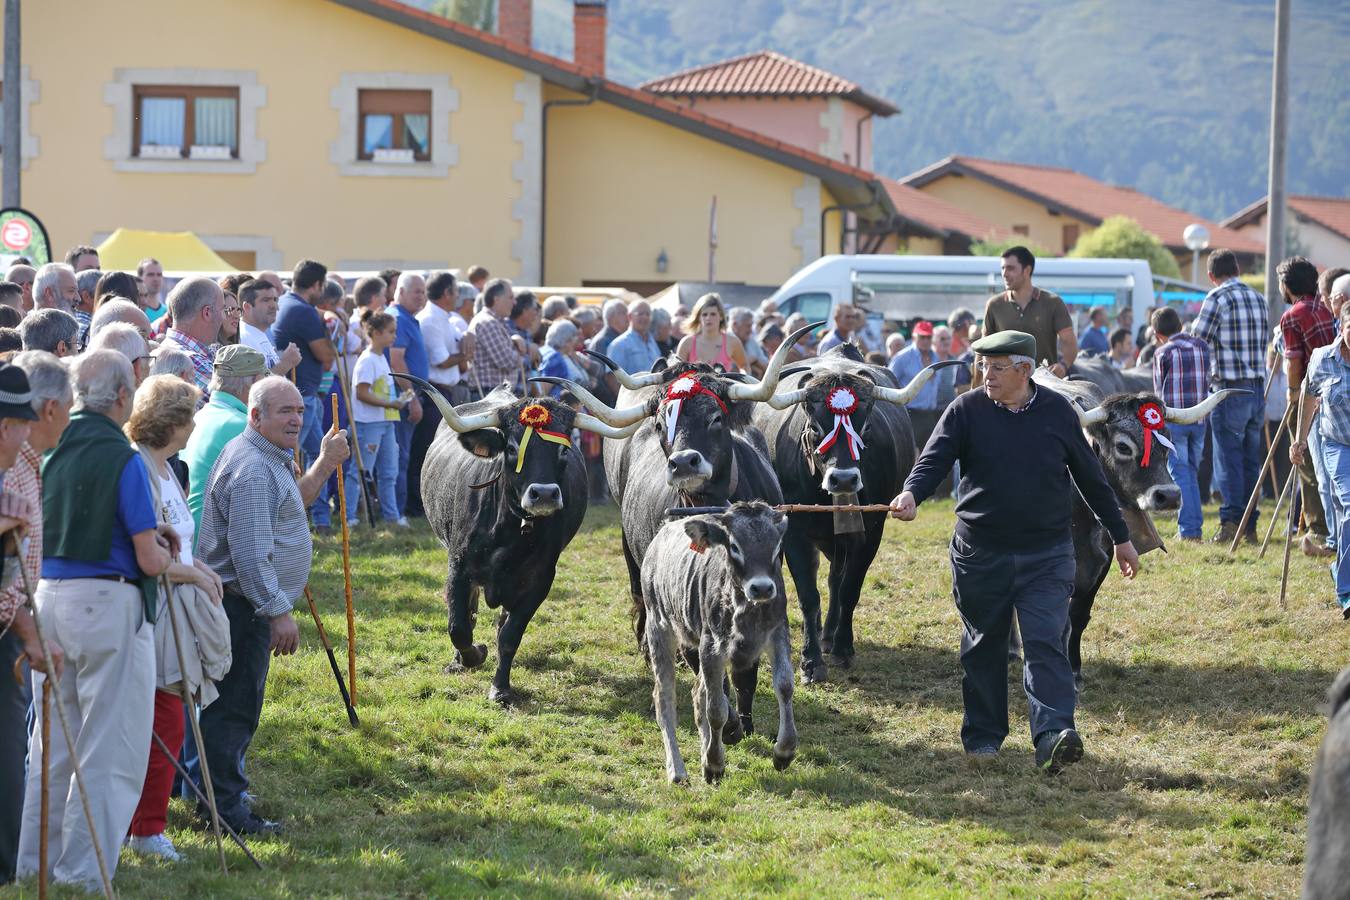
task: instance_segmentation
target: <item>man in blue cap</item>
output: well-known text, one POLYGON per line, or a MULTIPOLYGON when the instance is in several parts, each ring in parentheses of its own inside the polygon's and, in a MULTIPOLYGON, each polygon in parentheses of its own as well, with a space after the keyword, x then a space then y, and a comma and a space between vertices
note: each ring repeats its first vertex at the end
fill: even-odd
POLYGON ((917 505, 930 497, 958 460, 961 468, 960 498, 951 550, 954 598, 963 623, 961 652, 965 714, 960 737, 967 753, 977 757, 995 756, 1007 734, 1007 661, 1012 614, 1016 611, 1025 649, 1024 682, 1037 766, 1050 774, 1081 758, 1084 744, 1074 728, 1075 686, 1067 653, 1068 603, 1076 575, 1070 517, 1074 490, 1080 492, 1111 535, 1122 574, 1131 579, 1138 570, 1139 560, 1113 493, 1068 400, 1032 381, 1036 339, 1025 332, 1002 331, 973 343, 983 388, 963 393, 947 407, 904 485, 904 491, 892 501, 892 515, 906 522, 915 518, 917 505))

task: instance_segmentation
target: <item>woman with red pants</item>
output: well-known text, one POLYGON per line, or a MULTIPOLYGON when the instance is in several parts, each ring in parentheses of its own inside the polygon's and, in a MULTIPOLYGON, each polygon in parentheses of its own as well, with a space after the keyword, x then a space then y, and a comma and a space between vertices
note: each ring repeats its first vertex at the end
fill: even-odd
MULTIPOLYGON (((160 589, 155 624, 157 675, 153 730, 176 758, 183 743, 185 723, 181 684, 185 679, 192 694, 202 691, 201 705, 209 704, 216 692, 212 677, 222 677, 217 660, 203 660, 202 651, 224 644, 228 669, 228 622, 221 608, 222 594, 220 578, 193 556, 194 524, 184 493, 167 460, 183 449, 192 431, 199 390, 175 376, 161 375, 148 378, 137 391, 126 433, 147 464, 159 520, 175 529, 182 549, 166 574, 172 586, 180 639, 187 659, 179 660, 165 593, 160 589)), ((132 820, 128 843, 133 851, 174 861, 181 859, 165 830, 168 803, 175 773, 171 762, 157 744, 152 743, 141 799, 132 820)))

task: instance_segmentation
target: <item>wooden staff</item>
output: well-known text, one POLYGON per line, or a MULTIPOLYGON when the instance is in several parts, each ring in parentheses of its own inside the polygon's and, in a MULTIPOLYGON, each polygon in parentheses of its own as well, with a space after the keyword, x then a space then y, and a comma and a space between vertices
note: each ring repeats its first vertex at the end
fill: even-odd
POLYGON ((228 875, 229 871, 224 851, 221 825, 203 739, 197 717, 194 713, 195 702, 187 681, 184 649, 175 607, 173 589, 166 573, 160 576, 161 587, 165 592, 175 650, 178 655, 180 673, 179 686, 186 713, 198 750, 199 764, 216 842, 222 873, 228 875))
MULTIPOLYGON (((99 870, 103 892, 107 900, 114 900, 115 896, 111 884, 111 879, 98 838, 97 831, 75 745, 71 733, 64 705, 59 700, 54 705, 62 726, 63 733, 84 815, 89 832, 99 870)), ((44 684, 49 681, 59 690, 60 680, 50 662, 52 657, 49 644, 39 617, 26 566, 18 559, 19 569, 27 602, 39 642, 49 670, 45 675, 44 684)), ((44 721, 44 732, 49 734, 49 725, 44 721)))
MULTIPOLYGON (((1259 474, 1240 523, 1228 551, 1230 555, 1234 552, 1258 503, 1262 489, 1261 483, 1266 475, 1266 470, 1271 467, 1278 444, 1271 444, 1267 457, 1259 474)), ((1294 408, 1292 403, 1286 410, 1277 430, 1277 434, 1285 428, 1290 415, 1294 408)))
POLYGON ((337 682, 342 700, 346 708, 350 724, 354 727, 359 727, 359 719, 351 701, 333 650, 321 620, 310 588, 307 584, 304 591, 322 645, 326 652, 333 673, 337 682))
MULTIPOLYGON (((1291 548, 1296 525, 1296 514, 1297 502, 1302 485, 1299 479, 1293 477, 1289 507, 1289 511, 1282 569, 1279 600, 1279 609, 1285 610, 1291 548)), ((1295 467, 1291 474, 1291 478, 1297 474, 1295 467)))
POLYGON ((1263 558, 1276 525, 1278 523, 1285 499, 1289 496, 1292 485, 1297 475, 1296 467, 1291 467, 1291 471, 1277 497, 1275 507, 1271 514, 1270 521, 1257 558, 1263 558))
MULTIPOLYGON (((341 521, 341 540, 347 632, 348 682, 350 689, 350 702, 353 707, 357 701, 355 633, 352 582, 350 564, 349 532, 345 496, 343 464, 339 464, 337 471, 339 510, 341 521)), ((333 433, 337 432, 338 418, 338 396, 332 395, 333 433)))
MULTIPOLYGON (((893 508, 888 504, 855 504, 847 505, 813 504, 780 504, 773 507, 777 512, 826 513, 842 512, 849 513, 867 513, 890 512, 893 508)), ((719 507, 703 506, 705 507, 674 507, 666 510, 666 516, 678 517, 727 512, 728 507, 723 506, 719 507)))
MULTIPOLYGON (((1274 382, 1273 376, 1276 362, 1272 361, 1272 366, 1266 372, 1266 384, 1263 397, 1263 411, 1274 382)), ((1263 413, 1263 428, 1266 441, 1268 445, 1273 446, 1269 422, 1263 413)), ((1279 489, 1276 475, 1272 467, 1269 474, 1272 492, 1278 494, 1279 489)), ((1280 433, 1278 429, 1275 433, 1275 442, 1279 439, 1280 433)))
MULTIPOLYGON (((169 761, 182 780, 195 794, 199 802, 203 804, 208 803, 208 799, 201 791, 176 757, 171 753, 162 739, 152 730, 151 735, 155 744, 169 761)), ((263 867, 238 834, 228 823, 222 821, 222 826, 228 834, 240 848, 257 869, 262 871, 263 867)))

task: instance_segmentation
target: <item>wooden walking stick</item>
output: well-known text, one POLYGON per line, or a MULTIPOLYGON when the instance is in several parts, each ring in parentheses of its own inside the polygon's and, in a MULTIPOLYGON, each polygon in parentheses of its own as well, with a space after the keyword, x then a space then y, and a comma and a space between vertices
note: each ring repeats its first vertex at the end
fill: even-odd
POLYGON ((1286 478, 1286 482, 1277 496, 1275 507, 1271 514, 1270 521, 1257 558, 1263 558, 1276 525, 1280 518, 1280 512, 1286 499, 1290 493, 1292 485, 1297 474, 1296 469, 1291 469, 1290 475, 1286 478))
POLYGON ((195 702, 187 682, 184 649, 175 608, 175 597, 167 574, 160 574, 161 587, 165 592, 175 650, 178 656, 180 673, 179 686, 186 713, 198 751, 198 759, 219 857, 222 873, 228 875, 229 871, 224 851, 220 817, 218 811, 203 738, 195 711, 195 702))
MULTIPOLYGON (((1296 509, 1297 505, 1296 501, 1302 486, 1301 481, 1295 479, 1292 484, 1289 508, 1287 531, 1283 559, 1279 600, 1279 608, 1282 610, 1286 609, 1286 598, 1291 550, 1295 528, 1296 509)), ((1295 470, 1291 475, 1297 474, 1295 470)))
MULTIPOLYGON (((343 464, 339 464, 337 471, 339 510, 341 521, 341 542, 344 585, 344 593, 347 628, 348 681, 350 692, 350 703, 354 708, 356 701, 356 651, 353 600, 350 560, 349 530, 347 516, 344 483, 343 464)), ((335 394, 332 398, 333 418, 333 432, 337 432, 338 399, 335 394)))
MULTIPOLYGON (((1263 397, 1263 410, 1267 401, 1274 382, 1273 375, 1275 366, 1273 362, 1271 367, 1266 372, 1266 384, 1263 397)), ((1269 422, 1263 415, 1263 430, 1267 445, 1273 446, 1269 422)), ((1272 466, 1268 473, 1273 493, 1277 495, 1279 490, 1277 477, 1272 466)), ((1278 442, 1280 433, 1278 429, 1275 433, 1275 441, 1278 442)), ((1258 477, 1258 483, 1262 480, 1258 477)))
MULTIPOLYGON (((167 746, 161 738, 152 730, 151 734, 153 742, 169 761, 181 779, 194 793, 201 804, 208 804, 208 799, 196 785, 189 774, 175 756, 171 754, 167 746)), ((221 824, 227 834, 231 837, 257 869, 262 870, 263 866, 252 853, 237 832, 226 822, 222 821, 221 824)))
MULTIPOLYGON (((111 883, 111 879, 98 838, 97 831, 75 745, 70 729, 64 706, 59 700, 54 705, 61 723, 63 736, 71 762, 72 770, 95 855, 104 894, 108 900, 114 900, 115 896, 111 883)), ((45 660, 51 661, 51 650, 37 611, 35 599, 26 568, 20 559, 19 569, 28 606, 32 615, 32 620, 45 660)), ((44 676, 44 692, 46 682, 51 681, 57 691, 60 687, 60 679, 52 670, 44 676)), ((44 724, 44 729, 49 729, 49 725, 44 724)))
MULTIPOLYGON (((1271 467, 1278 443, 1271 445, 1265 461, 1256 481, 1255 485, 1234 538, 1228 550, 1229 555, 1235 552, 1236 547, 1245 532, 1248 523, 1259 501, 1262 488, 1261 483, 1266 475, 1266 470, 1271 467)), ((1293 408, 1291 405, 1282 417, 1278 431, 1284 429, 1293 408)))
POLYGON ((310 588, 306 585, 304 592, 312 615, 314 619, 320 640, 325 650, 352 727, 359 727, 359 719, 351 701, 333 650, 321 620, 310 588))

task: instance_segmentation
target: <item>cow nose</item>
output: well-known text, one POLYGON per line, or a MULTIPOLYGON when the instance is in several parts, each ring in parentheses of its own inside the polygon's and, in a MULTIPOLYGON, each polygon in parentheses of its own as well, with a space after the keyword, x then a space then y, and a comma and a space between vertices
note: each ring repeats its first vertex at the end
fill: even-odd
POLYGON ((849 494, 858 493, 862 487, 862 480, 860 471, 856 468, 844 469, 831 468, 827 471, 825 479, 825 491, 832 494, 849 494))
POLYGON ((1152 487, 1147 496, 1147 504, 1149 509, 1156 510, 1167 510, 1178 509, 1181 504, 1181 490, 1179 486, 1172 484, 1152 487))
POLYGON ((696 474, 700 471, 703 463, 703 456, 698 450, 685 450, 671 454, 668 459, 668 474, 674 477, 685 477, 696 474))
POLYGON ((560 486, 556 484, 535 484, 529 485, 522 497, 522 508, 526 511, 536 515, 553 513, 564 506, 560 486))
POLYGON ((766 601, 774 599, 777 592, 773 579, 766 576, 758 576, 745 581, 744 589, 748 599, 756 601, 766 601))

